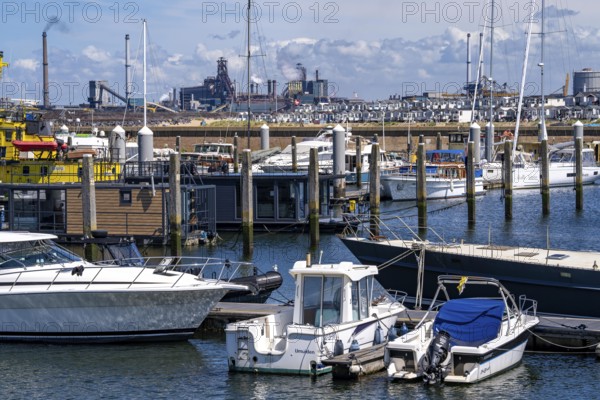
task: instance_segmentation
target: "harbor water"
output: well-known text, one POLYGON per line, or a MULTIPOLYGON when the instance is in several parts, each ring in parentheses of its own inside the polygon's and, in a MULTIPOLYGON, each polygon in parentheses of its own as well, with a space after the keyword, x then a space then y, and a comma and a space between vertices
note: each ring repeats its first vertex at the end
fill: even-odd
MULTIPOLYGON (((149 399, 298 399, 333 398, 380 399, 384 398, 443 399, 486 398, 503 399, 598 398, 600 391, 600 365, 591 348, 568 354, 525 353, 522 364, 503 374, 471 386, 424 386, 421 382, 409 383, 390 382, 383 372, 352 381, 334 381, 328 374, 315 379, 309 377, 228 373, 224 332, 199 332, 195 338, 186 342, 174 343, 73 346, 36 344, 0 344, 0 373, 3 377, 0 392, 1 399, 149 399)), ((598 227, 600 223, 600 184, 584 188, 585 206, 583 211, 575 211, 575 192, 571 189, 552 189, 551 194, 552 213, 547 217, 542 216, 539 190, 519 191, 514 194, 514 216, 511 222, 504 221, 504 204, 501 191, 492 191, 477 199, 477 222, 474 227, 468 227, 466 201, 430 201, 428 220, 430 227, 446 240, 509 245, 544 247, 549 243, 554 249, 598 250, 598 227)), ((295 261, 304 259, 309 249, 310 240, 307 232, 293 233, 269 232, 255 234, 255 246, 252 260, 264 272, 276 266, 284 277, 284 283, 268 302, 285 302, 293 297, 294 283, 288 272, 295 261)), ((220 233, 221 238, 216 246, 186 248, 186 254, 241 260, 242 239, 239 233, 220 233)), ((335 235, 321 235, 320 249, 312 250, 313 259, 322 257, 322 262, 357 261, 335 235)), ((382 218, 402 217, 409 226, 416 226, 417 210, 414 203, 382 202, 382 218)))

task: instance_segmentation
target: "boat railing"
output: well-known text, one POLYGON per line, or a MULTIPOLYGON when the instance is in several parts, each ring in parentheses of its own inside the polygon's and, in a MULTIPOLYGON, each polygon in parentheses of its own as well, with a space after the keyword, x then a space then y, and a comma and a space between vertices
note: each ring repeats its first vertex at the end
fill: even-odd
POLYGON ((526 295, 520 295, 519 298, 519 309, 521 310, 521 314, 523 315, 530 316, 536 316, 537 314, 537 302, 536 300, 527 298, 526 295))
POLYGON ((80 283, 87 283, 86 290, 96 283, 98 278, 102 271, 114 268, 120 268, 137 267, 141 269, 132 280, 125 282, 130 289, 146 271, 151 270, 156 274, 171 271, 181 272, 176 280, 170 285, 175 288, 186 273, 192 272, 200 279, 206 279, 216 282, 229 282, 236 277, 245 276, 250 273, 257 274, 254 265, 248 262, 233 262, 226 260, 219 263, 219 259, 206 258, 199 262, 197 257, 178 257, 177 259, 168 257, 148 257, 140 264, 120 264, 114 260, 97 262, 90 268, 90 264, 68 265, 64 264, 53 267, 46 267, 40 264, 41 269, 23 265, 23 270, 0 272, 0 277, 5 278, 12 275, 16 275, 9 289, 10 292, 21 283, 23 277, 42 271, 47 273, 55 271, 56 275, 51 279, 46 289, 50 290, 62 273, 69 272, 73 275, 81 275, 87 269, 98 269, 92 278, 80 283))
POLYGON ((344 232, 346 236, 353 235, 356 237, 361 237, 365 236, 372 240, 384 241, 395 240, 403 240, 402 236, 399 233, 400 230, 406 230, 411 238, 405 240, 415 240, 421 242, 427 242, 426 236, 433 235, 434 242, 436 246, 452 246, 452 244, 446 242, 443 237, 436 232, 432 227, 411 227, 399 216, 388 216, 384 218, 374 215, 357 218, 362 222, 357 226, 344 232), (423 229, 426 233, 422 234, 423 229))
POLYGON ((172 270, 192 274, 202 278, 229 282, 234 278, 251 274, 256 274, 257 271, 255 265, 249 262, 225 260, 219 258, 203 257, 188 257, 153 256, 149 257, 142 257, 124 258, 113 260, 100 261, 95 264, 113 266, 136 265, 156 269, 160 271, 172 270))

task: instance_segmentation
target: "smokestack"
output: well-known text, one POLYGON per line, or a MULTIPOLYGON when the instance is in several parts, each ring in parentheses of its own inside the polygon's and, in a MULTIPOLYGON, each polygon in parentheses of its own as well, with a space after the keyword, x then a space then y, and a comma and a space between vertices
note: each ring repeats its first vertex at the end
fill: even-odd
POLYGON ((126 34, 125 37, 125 89, 126 107, 129 107, 129 103, 130 103, 129 99, 131 94, 130 89, 130 67, 131 67, 129 59, 129 34, 126 34))
POLYGON ((318 83, 319 79, 319 72, 317 68, 316 73, 316 80, 318 83))
POLYGON ((272 80, 272 94, 275 99, 277 99, 277 84, 276 80, 272 80))
POLYGON ((268 96, 271 96, 272 94, 272 80, 269 80, 267 81, 268 85, 268 96))
POLYGON ((471 81, 471 60, 470 43, 470 39, 471 35, 469 32, 467 35, 467 66, 466 79, 467 87, 471 81))
POLYGON ((45 109, 48 109, 50 107, 49 96, 48 67, 47 41, 47 35, 44 30, 43 35, 43 104, 45 109))

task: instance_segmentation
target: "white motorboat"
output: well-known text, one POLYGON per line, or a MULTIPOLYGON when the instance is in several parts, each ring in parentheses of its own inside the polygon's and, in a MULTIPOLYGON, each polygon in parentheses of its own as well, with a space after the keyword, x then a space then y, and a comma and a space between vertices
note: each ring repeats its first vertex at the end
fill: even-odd
POLYGON ((427 383, 474 383, 503 372, 513 367, 521 361, 531 329, 539 323, 536 313, 536 302, 521 296, 518 305, 513 297, 498 280, 491 278, 442 275, 438 277, 438 289, 427 313, 414 329, 388 343, 384 355, 384 359, 389 378, 409 380, 421 378, 427 383), (438 297, 443 292, 446 301, 439 306, 438 297), (457 292, 459 297, 450 299, 449 292, 457 292), (434 320, 431 313, 439 307, 434 320), (493 296, 488 295, 490 290, 495 291, 493 296))
POLYGON ((332 367, 323 365, 323 360, 378 344, 384 343, 399 314, 405 311, 405 307, 382 288, 373 277, 378 273, 376 266, 357 265, 347 262, 311 265, 305 261, 297 261, 290 272, 296 282, 294 306, 268 316, 230 324, 226 328, 226 342, 229 370, 234 371, 318 375, 331 372, 332 367))
MULTIPOLYGON (((467 184, 466 171, 463 152, 459 150, 431 150, 426 152, 426 192, 428 200, 448 199, 467 196, 467 184)), ((380 177, 381 187, 381 197, 388 198, 397 201, 417 200, 417 175, 414 165, 400 167, 399 173, 381 173, 380 177)), ((477 169, 475 173, 475 195, 485 195, 481 170, 477 169)))
MULTIPOLYGON (((565 147, 552 150, 549 155, 549 187, 562 187, 575 186, 575 170, 576 164, 574 147, 565 147)), ((540 179, 540 163, 532 160, 530 154, 520 152, 516 152, 513 164, 513 189, 518 189, 539 188, 541 184, 540 179)), ((594 150, 589 148, 584 148, 582 151, 582 180, 583 184, 591 184, 600 179, 600 168, 596 162, 595 157, 594 150)), ((483 174, 483 178, 486 183, 497 184, 501 183, 503 179, 502 175, 503 171, 502 161, 503 153, 498 153, 494 161, 482 165, 483 174)))
POLYGON ((230 290, 247 290, 247 286, 233 284, 215 279, 203 279, 194 275, 176 271, 175 267, 184 268, 181 260, 165 259, 162 265, 125 266, 86 262, 78 256, 53 242, 56 236, 49 234, 0 231, 0 341, 26 341, 78 343, 174 340, 182 340, 190 338, 217 302, 230 290))

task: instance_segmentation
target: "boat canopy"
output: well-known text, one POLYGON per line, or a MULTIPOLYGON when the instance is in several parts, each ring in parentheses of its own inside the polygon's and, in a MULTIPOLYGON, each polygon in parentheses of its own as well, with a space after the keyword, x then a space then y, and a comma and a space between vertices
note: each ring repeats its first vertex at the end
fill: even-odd
POLYGON ((433 329, 436 335, 441 331, 447 332, 450 336, 451 345, 470 346, 478 346, 497 338, 501 324, 505 307, 503 300, 497 299, 467 298, 450 300, 442 306, 435 319, 433 329))

